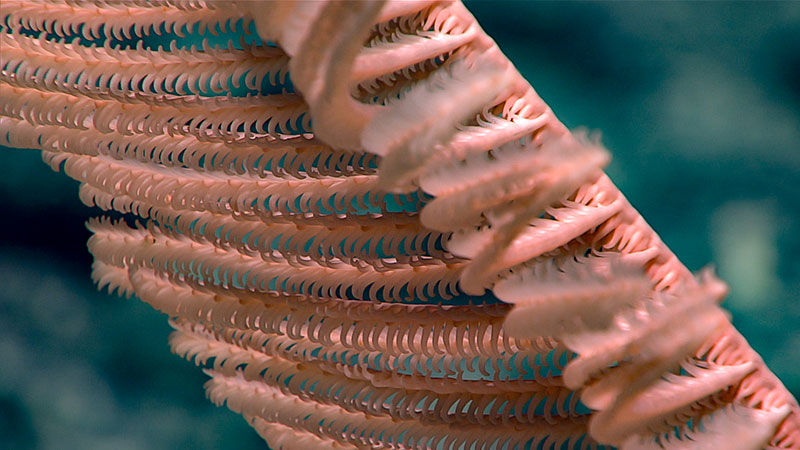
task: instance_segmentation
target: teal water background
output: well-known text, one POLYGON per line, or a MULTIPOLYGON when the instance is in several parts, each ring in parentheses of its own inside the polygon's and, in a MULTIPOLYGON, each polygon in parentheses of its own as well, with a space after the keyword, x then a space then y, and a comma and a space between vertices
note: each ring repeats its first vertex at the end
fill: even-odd
MULTIPOLYGON (((796 396, 800 389, 800 2, 747 3, 519 2, 466 2, 484 27, 569 128, 583 126, 603 132, 603 141, 615 157, 607 172, 682 261, 694 271, 712 262, 732 289, 726 303, 735 324, 796 396)), ((37 152, 1 149, 0 154, 0 197, 4 203, 0 244, 0 449, 171 449, 264 448, 263 443, 238 415, 208 403, 201 388, 206 378, 196 367, 169 352, 166 341, 169 329, 164 316, 139 301, 116 298, 97 292, 89 279, 91 258, 84 246, 89 235, 83 224, 94 212, 79 203, 76 182, 47 169, 37 152)))

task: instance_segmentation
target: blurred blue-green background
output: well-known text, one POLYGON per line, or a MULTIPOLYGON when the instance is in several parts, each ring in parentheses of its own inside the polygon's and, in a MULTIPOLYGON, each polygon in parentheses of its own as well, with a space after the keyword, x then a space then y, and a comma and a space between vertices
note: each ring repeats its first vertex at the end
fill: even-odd
MULTIPOLYGON (((466 4, 566 125, 600 130, 615 159, 607 171, 665 241, 693 271, 713 262, 733 290, 725 304, 733 315, 733 321, 796 396, 800 392, 800 2, 663 2, 470 2, 466 4)), ((84 245, 89 235, 83 224, 94 213, 79 202, 76 182, 47 169, 36 152, 2 149, 0 156, 0 197, 3 201, 0 240, 0 449, 168 449, 265 448, 263 443, 239 416, 206 402, 202 388, 205 376, 191 364, 168 353, 166 318, 139 301, 116 298, 97 292, 89 279, 91 259, 84 245)))

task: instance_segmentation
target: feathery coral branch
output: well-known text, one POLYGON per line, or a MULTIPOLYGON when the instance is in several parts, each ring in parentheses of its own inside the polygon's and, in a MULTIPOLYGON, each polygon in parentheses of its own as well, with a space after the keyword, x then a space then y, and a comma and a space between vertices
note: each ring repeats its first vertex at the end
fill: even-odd
POLYGON ((607 444, 630 448, 800 448, 800 408, 717 307, 727 289, 709 273, 692 276, 601 171, 610 157, 597 141, 567 131, 459 1, 339 2, 261 2, 58 0, 39 2, 7 0, 0 5, 0 144, 43 150, 45 162, 80 181, 83 202, 146 221, 138 228, 104 219, 91 222, 94 277, 100 286, 138 297, 173 318, 172 351, 194 361, 209 373, 208 397, 244 415, 273 448, 600 448, 607 444), (152 49, 148 37, 165 36, 170 45, 152 49), (217 34, 233 38, 220 45, 217 34))

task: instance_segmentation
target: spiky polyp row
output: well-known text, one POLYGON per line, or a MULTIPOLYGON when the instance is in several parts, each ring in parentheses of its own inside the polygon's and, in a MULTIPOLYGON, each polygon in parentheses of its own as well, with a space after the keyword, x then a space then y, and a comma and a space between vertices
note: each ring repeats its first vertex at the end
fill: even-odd
POLYGON ((608 155, 596 142, 569 134, 458 2, 248 2, 158 1, 3 1, 0 5, 0 144, 44 150, 45 161, 81 182, 81 199, 90 205, 140 218, 137 227, 104 219, 91 222, 95 280, 102 286, 140 298, 173 318, 172 350, 199 363, 210 376, 208 397, 242 414, 273 448, 377 447, 439 449, 596 448, 608 443, 628 448, 800 448, 798 406, 716 306, 726 289, 708 273, 694 279, 601 172, 608 155))

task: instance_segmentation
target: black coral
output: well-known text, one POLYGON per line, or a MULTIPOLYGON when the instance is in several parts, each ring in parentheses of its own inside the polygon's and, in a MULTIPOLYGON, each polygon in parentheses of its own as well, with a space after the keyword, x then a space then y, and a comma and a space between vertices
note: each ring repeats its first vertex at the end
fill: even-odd
POLYGON ((38 4, 3 2, 0 135, 6 145, 43 149, 46 161, 82 182, 81 198, 90 205, 135 216, 146 223, 136 227, 103 219, 91 223, 95 278, 101 285, 137 296, 173 318, 172 348, 206 369, 210 399, 243 414, 272 446, 462 448, 589 448, 603 445, 684 447, 691 445, 793 448, 800 439, 797 404, 731 326, 717 304, 725 290, 712 276, 692 277, 601 171, 609 157, 598 143, 569 133, 458 2, 387 3, 291 2, 233 4, 78 2, 38 4), (141 37, 164 32, 176 43, 183 34, 249 29, 253 21, 262 37, 275 39, 281 48, 246 42, 148 49, 141 37), (758 431, 739 437, 729 434, 744 422, 758 431))

